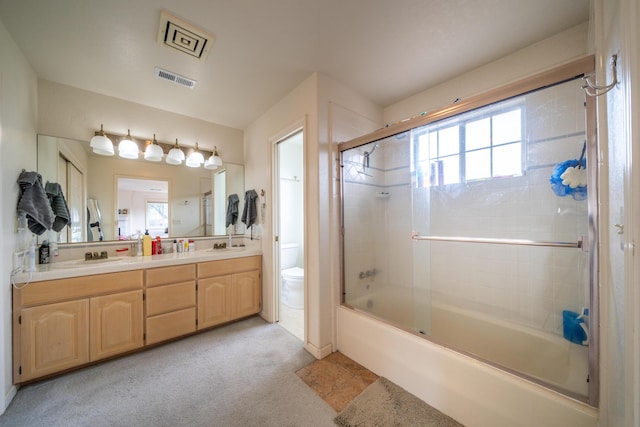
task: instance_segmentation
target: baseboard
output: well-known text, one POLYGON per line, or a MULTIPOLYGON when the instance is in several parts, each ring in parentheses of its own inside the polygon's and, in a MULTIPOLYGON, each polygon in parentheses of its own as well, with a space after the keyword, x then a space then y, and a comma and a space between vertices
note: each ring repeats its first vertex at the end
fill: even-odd
POLYGON ((327 356, 331 354, 333 352, 331 344, 328 344, 320 348, 319 348, 308 342, 306 342, 305 345, 305 349, 310 353, 317 359, 322 359, 327 356))
POLYGON ((0 414, 1 415, 5 412, 12 400, 15 396, 17 393, 18 389, 16 385, 12 385, 11 387, 5 395, 4 401, 2 407, 1 406, 2 411, 0 414))

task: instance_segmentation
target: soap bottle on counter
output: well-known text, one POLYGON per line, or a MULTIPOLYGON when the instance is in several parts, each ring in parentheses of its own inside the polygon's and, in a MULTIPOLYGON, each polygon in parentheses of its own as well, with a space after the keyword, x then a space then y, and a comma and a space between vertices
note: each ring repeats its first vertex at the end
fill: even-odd
POLYGON ((143 256, 151 256, 152 254, 152 248, 151 237, 149 233, 147 229, 143 237, 143 247, 142 252, 143 250, 143 256))
POLYGON ((32 239, 30 245, 27 252, 28 255, 26 259, 26 271, 29 272, 35 272, 36 270, 36 253, 35 244, 33 238, 32 239))

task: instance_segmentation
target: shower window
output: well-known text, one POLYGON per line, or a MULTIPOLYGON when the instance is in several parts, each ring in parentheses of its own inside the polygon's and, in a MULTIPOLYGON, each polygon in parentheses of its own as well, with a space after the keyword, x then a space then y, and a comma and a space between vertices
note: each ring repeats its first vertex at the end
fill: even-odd
POLYGON ((340 145, 343 237, 343 304, 391 324, 595 406, 598 400, 597 342, 598 338, 597 257, 597 144, 595 138, 595 101, 585 95, 580 76, 590 73, 594 63, 586 59, 566 71, 550 73, 546 79, 532 79, 531 87, 517 86, 520 92, 499 91, 503 99, 489 95, 455 111, 450 108, 411 120, 340 145), (560 165, 581 164, 576 173, 584 173, 589 190, 581 183, 583 192, 560 191, 550 183, 560 165), (584 164, 581 156, 587 146, 584 164))
POLYGON ((434 124, 421 130, 414 130, 418 186, 432 186, 454 184, 492 178, 523 175, 522 159, 523 142, 522 107, 511 107, 514 102, 509 102, 507 107, 490 107, 479 112, 473 112, 442 124, 434 124))

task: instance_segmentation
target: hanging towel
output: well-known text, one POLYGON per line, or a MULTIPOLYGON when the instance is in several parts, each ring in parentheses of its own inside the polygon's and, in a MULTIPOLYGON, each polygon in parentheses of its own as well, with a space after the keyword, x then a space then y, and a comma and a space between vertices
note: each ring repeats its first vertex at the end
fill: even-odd
POLYGON ((226 217, 226 227, 229 227, 231 225, 235 225, 237 221, 238 215, 238 209, 239 199, 238 195, 234 193, 234 194, 229 195, 228 199, 228 203, 226 217))
POLYGON ((245 193, 245 202, 242 217, 242 222, 249 228, 256 222, 257 216, 257 208, 256 204, 258 196, 255 190, 250 190, 245 193))
POLYGON ((18 214, 25 213, 27 217, 29 230, 37 235, 41 235, 52 227, 54 220, 54 215, 50 205, 48 197, 42 184, 42 176, 36 172, 27 172, 23 170, 20 175, 17 182, 21 189, 21 194, 19 199, 17 208, 18 214))
POLYGON ((70 216, 67 204, 60 184, 47 182, 45 188, 52 210, 55 216, 52 227, 53 231, 59 232, 70 222, 70 216))

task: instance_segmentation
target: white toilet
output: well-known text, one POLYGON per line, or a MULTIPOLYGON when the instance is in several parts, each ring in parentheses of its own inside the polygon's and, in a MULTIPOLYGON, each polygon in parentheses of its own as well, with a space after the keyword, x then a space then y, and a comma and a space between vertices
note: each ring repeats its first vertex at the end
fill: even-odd
POLYGON ((284 304, 291 308, 300 309, 304 309, 304 270, 296 266, 298 254, 298 245, 294 243, 281 244, 280 264, 281 262, 281 296, 284 304))

